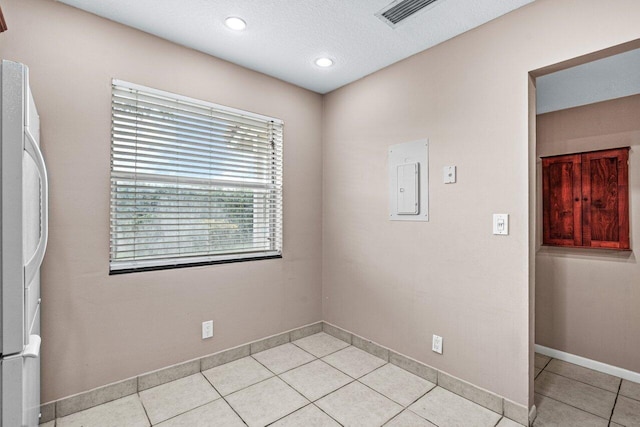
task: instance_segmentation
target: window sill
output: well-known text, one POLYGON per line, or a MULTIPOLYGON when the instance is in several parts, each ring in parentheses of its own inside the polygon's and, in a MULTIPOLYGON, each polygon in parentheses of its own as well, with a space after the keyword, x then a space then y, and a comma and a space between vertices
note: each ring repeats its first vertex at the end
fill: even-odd
POLYGON ((284 257, 281 255, 266 255, 264 256, 260 256, 244 258, 214 260, 198 262, 173 264, 122 269, 112 270, 109 271, 109 275, 115 275, 163 270, 197 267, 221 264, 238 263, 244 262, 265 260, 274 259, 280 259, 284 257))

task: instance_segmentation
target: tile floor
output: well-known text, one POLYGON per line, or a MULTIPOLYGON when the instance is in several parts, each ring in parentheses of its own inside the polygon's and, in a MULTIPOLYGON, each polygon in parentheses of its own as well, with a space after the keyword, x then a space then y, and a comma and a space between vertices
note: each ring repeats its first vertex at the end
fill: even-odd
POLYGON ((545 356, 536 353, 535 358, 535 402, 538 414, 533 427, 561 426, 575 427, 640 427, 640 384, 625 380, 545 356))
POLYGON ((491 411, 329 335, 321 332, 181 379, 145 390, 133 395, 64 417, 43 425, 47 427, 142 427, 151 425, 164 427, 265 426, 283 427, 296 426, 353 426, 428 427, 441 426, 516 427, 517 424, 491 411))

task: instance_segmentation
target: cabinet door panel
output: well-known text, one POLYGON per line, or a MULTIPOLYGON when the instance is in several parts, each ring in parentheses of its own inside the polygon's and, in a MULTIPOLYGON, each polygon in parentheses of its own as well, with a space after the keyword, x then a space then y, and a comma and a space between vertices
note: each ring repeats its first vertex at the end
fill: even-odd
POLYGON ((543 159, 543 244, 566 246, 573 246, 582 245, 582 213, 580 201, 581 195, 581 157, 577 155, 569 155, 543 159))
POLYGON ((628 205, 627 201, 628 149, 621 149, 582 154, 583 230, 583 245, 593 247, 629 249, 628 228, 628 205))

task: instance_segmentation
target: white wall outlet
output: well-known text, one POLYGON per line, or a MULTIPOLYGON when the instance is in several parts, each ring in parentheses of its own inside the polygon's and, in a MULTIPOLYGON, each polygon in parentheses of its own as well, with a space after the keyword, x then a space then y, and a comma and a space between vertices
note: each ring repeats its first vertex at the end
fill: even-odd
POLYGON ((208 321, 202 322, 202 339, 206 339, 214 337, 213 336, 213 322, 214 321, 210 320, 208 321))
POLYGON ((437 335, 433 335, 432 344, 432 351, 433 351, 437 353, 442 354, 443 350, 442 351, 443 345, 443 339, 442 337, 437 335))
POLYGON ((509 214, 493 214, 493 235, 509 235, 509 214))

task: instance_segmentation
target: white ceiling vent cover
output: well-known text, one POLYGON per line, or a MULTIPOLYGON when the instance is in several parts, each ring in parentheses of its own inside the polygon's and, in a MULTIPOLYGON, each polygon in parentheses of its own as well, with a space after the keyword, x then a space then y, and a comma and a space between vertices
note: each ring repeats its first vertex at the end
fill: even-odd
POLYGON ((374 15, 393 28, 400 24, 404 20, 420 11, 430 8, 442 2, 444 0, 397 0, 392 3, 374 15))

